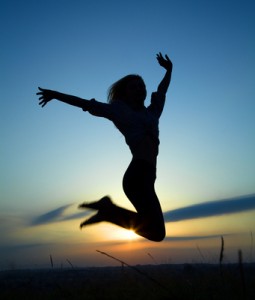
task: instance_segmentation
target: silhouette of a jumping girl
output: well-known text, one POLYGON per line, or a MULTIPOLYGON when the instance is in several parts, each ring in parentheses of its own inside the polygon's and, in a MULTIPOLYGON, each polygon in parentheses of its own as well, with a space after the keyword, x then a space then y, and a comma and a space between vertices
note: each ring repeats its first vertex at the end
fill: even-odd
POLYGON ((65 103, 79 107, 95 116, 110 119, 119 130, 123 134, 132 154, 132 160, 125 173, 123 179, 123 189, 126 195, 136 209, 136 212, 122 208, 114 204, 108 196, 106 196, 96 202, 84 203, 79 206, 79 208, 86 208, 98 211, 97 213, 88 219, 81 223, 80 227, 105 221, 112 223, 127 229, 131 229, 141 236, 153 241, 162 241, 165 236, 165 226, 161 207, 154 188, 154 184, 156 179, 156 166, 159 144, 159 128, 158 130, 159 119, 163 110, 166 94, 170 83, 172 70, 172 63, 166 54, 164 58, 160 52, 157 56, 158 63, 166 70, 164 77, 158 86, 157 91, 152 93, 150 106, 145 107, 144 103, 147 93, 145 84, 142 78, 138 75, 127 75, 116 82, 109 88, 108 95, 108 103, 99 102, 94 99, 88 100, 50 90, 39 88, 39 104, 43 107, 51 100, 56 99, 65 103))

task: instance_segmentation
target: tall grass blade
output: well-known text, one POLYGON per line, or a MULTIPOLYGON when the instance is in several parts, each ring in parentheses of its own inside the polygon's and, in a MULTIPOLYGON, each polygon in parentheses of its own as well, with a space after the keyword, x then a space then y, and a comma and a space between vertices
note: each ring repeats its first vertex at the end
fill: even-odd
POLYGON ((74 267, 70 260, 66 259, 66 260, 70 265, 73 269, 74 267))
POLYGON ((50 260, 52 269, 54 267, 53 262, 52 255, 50 255, 50 260))
POLYGON ((224 255, 224 239, 222 235, 221 237, 221 247, 219 260, 220 266, 222 264, 224 255))
POLYGON ((242 288, 243 294, 243 299, 245 300, 246 298, 246 290, 245 281, 244 274, 243 265, 242 252, 240 249, 238 252, 238 258, 239 268, 241 279, 242 288))
MULTIPOLYGON (((155 284, 159 286, 163 289, 167 291, 173 298, 173 294, 172 293, 167 287, 163 285, 158 281, 152 277, 133 266, 132 266, 125 262, 113 256, 99 250, 96 250, 97 252, 110 258, 116 261, 117 261, 122 264, 122 266, 124 265, 134 270, 138 273, 154 283, 155 284)), ((178 299, 175 295, 173 299, 178 299)))
POLYGON ((250 257, 250 261, 252 264, 253 260, 253 233, 251 230, 251 244, 250 257))
POLYGON ((154 264, 158 264, 157 263, 154 257, 149 253, 146 254, 151 258, 154 263, 154 264))

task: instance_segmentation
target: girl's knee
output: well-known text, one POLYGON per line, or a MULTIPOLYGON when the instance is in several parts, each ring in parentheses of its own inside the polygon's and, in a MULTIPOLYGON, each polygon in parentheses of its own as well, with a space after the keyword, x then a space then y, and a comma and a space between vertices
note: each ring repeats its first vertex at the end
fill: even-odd
POLYGON ((159 242, 163 241, 166 235, 165 227, 164 224, 160 225, 153 224, 153 226, 150 226, 147 230, 146 238, 152 241, 159 242))
POLYGON ((163 229, 159 229, 152 235, 152 239, 151 240, 156 242, 160 242, 163 241, 166 235, 165 228, 161 228, 163 229))

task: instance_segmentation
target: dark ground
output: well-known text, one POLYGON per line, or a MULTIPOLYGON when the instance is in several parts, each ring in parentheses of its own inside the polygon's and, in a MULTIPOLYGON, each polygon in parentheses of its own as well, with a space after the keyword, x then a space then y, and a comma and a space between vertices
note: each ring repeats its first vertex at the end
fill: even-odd
POLYGON ((222 269, 217 265, 200 264, 196 265, 187 264, 185 265, 153 265, 129 267, 80 268, 60 269, 34 270, 20 270, 0 271, 0 299, 26 299, 24 300, 34 299, 38 300, 45 299, 101 299, 116 299, 120 300, 129 299, 135 300, 136 299, 158 300, 169 299, 197 299, 255 299, 255 264, 231 265, 223 265, 222 269))

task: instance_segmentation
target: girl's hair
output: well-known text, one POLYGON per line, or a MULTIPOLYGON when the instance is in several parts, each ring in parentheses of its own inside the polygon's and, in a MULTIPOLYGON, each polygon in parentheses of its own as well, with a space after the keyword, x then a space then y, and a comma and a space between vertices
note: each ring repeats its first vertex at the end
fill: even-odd
POLYGON ((143 80, 141 76, 136 74, 130 74, 120 79, 111 85, 108 90, 108 94, 107 97, 108 103, 112 103, 116 101, 117 100, 122 100, 125 95, 126 86, 132 81, 135 79, 143 80))

